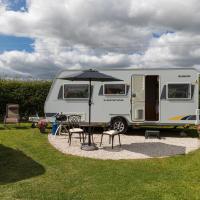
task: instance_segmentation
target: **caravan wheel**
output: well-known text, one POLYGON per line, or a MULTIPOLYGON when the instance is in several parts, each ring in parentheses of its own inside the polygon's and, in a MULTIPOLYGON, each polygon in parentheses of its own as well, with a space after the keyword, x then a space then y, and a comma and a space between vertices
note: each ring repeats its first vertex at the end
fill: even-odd
POLYGON ((120 133, 125 133, 127 131, 128 127, 127 123, 125 119, 118 117, 120 118, 114 118, 111 123, 112 128, 120 131, 120 133))

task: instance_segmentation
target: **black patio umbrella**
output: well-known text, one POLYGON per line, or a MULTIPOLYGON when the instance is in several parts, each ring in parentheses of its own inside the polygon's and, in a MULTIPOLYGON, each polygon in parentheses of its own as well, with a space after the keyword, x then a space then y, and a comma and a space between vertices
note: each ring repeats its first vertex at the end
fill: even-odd
POLYGON ((92 88, 91 83, 93 81, 105 82, 118 81, 122 81, 122 80, 115 78, 111 76, 107 75, 103 73, 98 72, 97 70, 89 69, 90 70, 85 70, 81 72, 64 77, 59 78, 59 79, 75 81, 89 81, 89 98, 88 102, 89 108, 89 125, 88 138, 88 142, 87 144, 83 144, 81 148, 84 150, 94 150, 98 148, 93 144, 91 142, 91 125, 90 127, 91 121, 91 104, 92 106, 91 97, 92 88))

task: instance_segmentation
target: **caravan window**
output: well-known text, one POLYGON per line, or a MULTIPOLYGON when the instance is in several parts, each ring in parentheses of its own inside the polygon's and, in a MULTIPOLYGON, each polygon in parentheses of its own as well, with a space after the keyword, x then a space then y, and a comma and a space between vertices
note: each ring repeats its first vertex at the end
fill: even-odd
POLYGON ((63 91, 63 95, 64 93, 63 97, 64 99, 73 98, 77 99, 78 98, 88 98, 89 96, 89 88, 88 84, 64 84, 63 91))
POLYGON ((168 84, 167 91, 167 95, 168 99, 191 99, 191 84, 180 83, 176 84, 174 83, 172 84, 168 84))
POLYGON ((126 95, 126 85, 124 84, 104 84, 104 95, 126 95))

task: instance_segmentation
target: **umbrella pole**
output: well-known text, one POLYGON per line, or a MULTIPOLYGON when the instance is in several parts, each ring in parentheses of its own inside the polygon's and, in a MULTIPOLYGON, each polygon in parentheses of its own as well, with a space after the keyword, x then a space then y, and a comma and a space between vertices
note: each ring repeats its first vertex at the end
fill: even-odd
POLYGON ((97 150, 98 148, 95 144, 91 143, 91 104, 92 106, 91 96, 92 92, 91 79, 89 81, 89 97, 88 101, 89 107, 89 118, 88 122, 89 120, 88 135, 88 143, 84 144, 84 142, 81 147, 82 150, 89 151, 97 150))
POLYGON ((88 101, 89 107, 89 129, 88 134, 89 132, 88 137, 88 144, 90 147, 91 143, 91 104, 92 106, 91 97, 91 78, 89 81, 89 103, 88 101))

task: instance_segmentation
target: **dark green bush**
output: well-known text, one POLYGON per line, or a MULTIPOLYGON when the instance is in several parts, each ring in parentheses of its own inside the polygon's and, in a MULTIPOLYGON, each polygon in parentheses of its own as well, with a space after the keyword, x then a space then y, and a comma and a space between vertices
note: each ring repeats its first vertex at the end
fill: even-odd
POLYGON ((51 81, 30 81, 8 80, 0 80, 0 116, 1 120, 4 116, 6 111, 6 104, 11 103, 16 103, 20 105, 20 116, 26 118, 31 115, 35 115, 37 111, 39 115, 42 116, 44 115, 44 103, 48 94, 50 87, 52 83, 51 81))

